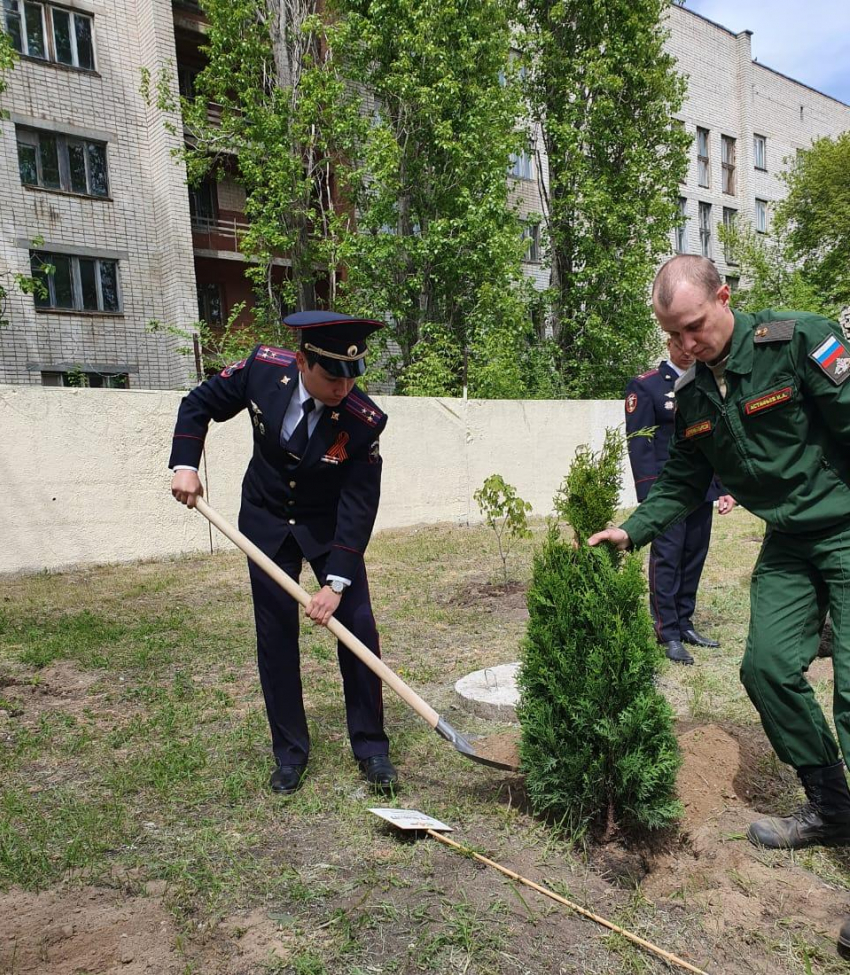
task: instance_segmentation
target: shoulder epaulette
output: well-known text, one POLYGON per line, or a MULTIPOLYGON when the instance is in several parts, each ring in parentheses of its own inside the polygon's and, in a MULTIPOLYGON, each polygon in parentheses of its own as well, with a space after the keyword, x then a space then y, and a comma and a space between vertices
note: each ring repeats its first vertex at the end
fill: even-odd
POLYGON ((674 391, 678 392, 685 386, 694 380, 696 373, 696 365, 693 365, 674 383, 674 391))
POLYGON ((797 325, 797 319, 789 319, 787 320, 774 321, 761 324, 756 327, 753 334, 754 343, 758 344, 771 342, 790 341, 797 325))
POLYGON ((659 370, 656 368, 647 372, 636 377, 638 379, 642 380, 650 377, 657 374, 659 370))
POLYGON ((295 360, 295 353, 285 349, 262 345, 258 350, 255 358, 257 360, 281 366, 290 366, 295 360))
POLYGON ((371 401, 363 398, 352 392, 348 396, 345 401, 345 408, 356 417, 370 427, 374 428, 378 426, 384 415, 371 401))

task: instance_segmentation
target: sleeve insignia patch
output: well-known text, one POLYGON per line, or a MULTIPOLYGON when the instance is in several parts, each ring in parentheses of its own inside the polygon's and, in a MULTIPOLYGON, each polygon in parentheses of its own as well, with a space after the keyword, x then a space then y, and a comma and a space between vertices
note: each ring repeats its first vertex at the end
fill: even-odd
POLYGON ((745 414, 749 416, 764 411, 788 401, 792 399, 792 387, 788 386, 787 387, 764 394, 754 399, 744 402, 743 406, 745 414))
POLYGON ((834 336, 828 336, 809 356, 830 379, 836 385, 841 385, 850 375, 850 356, 841 341, 834 336))
POLYGON ((381 458, 380 453, 380 447, 379 440, 375 440, 370 446, 368 455, 369 459, 369 463, 374 464, 378 462, 381 458))
POLYGON ((626 398, 625 403, 625 409, 628 414, 634 413, 638 404, 637 393, 629 393, 626 398))
POLYGON ((240 360, 241 361, 228 365, 221 371, 220 376, 224 378, 228 378, 232 376, 234 372, 242 369, 246 365, 247 359, 240 360))
POLYGON ((710 419, 705 419, 691 425, 684 430, 684 437, 688 439, 704 435, 711 432, 713 427, 712 423, 710 419))

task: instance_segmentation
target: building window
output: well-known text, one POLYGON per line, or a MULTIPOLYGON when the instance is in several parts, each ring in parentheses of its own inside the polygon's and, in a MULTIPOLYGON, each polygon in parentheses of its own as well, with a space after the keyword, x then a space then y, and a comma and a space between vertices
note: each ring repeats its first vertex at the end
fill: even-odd
POLYGON ((734 248, 730 240, 730 236, 734 234, 736 223, 737 211, 731 208, 723 207, 723 224, 725 232, 724 247, 724 256, 727 264, 736 264, 737 262, 734 258, 734 248))
POLYGON ((767 201, 759 199, 755 199, 755 224, 757 232, 767 233, 767 201))
POLYGON ((120 312, 121 308, 117 264, 115 260, 77 256, 39 251, 33 251, 31 255, 31 274, 44 285, 45 294, 34 294, 35 307, 43 309, 62 309, 82 311, 120 312))
POLYGON ((189 186, 189 192, 190 217, 193 227, 207 230, 217 222, 217 193, 215 181, 206 176, 197 186, 189 186))
POLYGON ((93 28, 93 18, 89 15, 51 4, 26 0, 2 0, 6 31, 9 35, 13 47, 22 55, 94 71, 93 28))
POLYGON ((683 254, 687 253, 687 199, 684 197, 680 197, 678 202, 679 214, 679 221, 674 231, 674 251, 678 254, 683 254))
POLYGON ((740 280, 738 276, 730 275, 725 275, 725 282, 729 287, 731 293, 735 293, 739 288, 739 282, 740 280))
POLYGON ((722 188, 722 192, 728 195, 735 195, 736 140, 728 136, 721 136, 722 188))
POLYGON ((224 305, 221 286, 217 283, 209 282, 207 283, 198 283, 197 288, 199 319, 212 327, 224 327, 224 305))
POLYGON ((127 373, 118 372, 112 373, 106 373, 80 369, 71 371, 41 371, 42 385, 52 387, 65 387, 104 388, 125 389, 129 388, 129 377, 127 373))
POLYGON ((109 193, 106 144, 98 142, 41 130, 17 127, 16 131, 19 171, 22 184, 49 189, 57 189, 76 194, 100 197, 107 197, 109 193))
POLYGON ((540 224, 536 221, 527 220, 522 222, 522 240, 527 242, 526 249, 524 253, 523 260, 529 263, 540 263, 540 234, 539 236, 540 224))
POLYGON ((709 187, 709 130, 697 127, 697 134, 698 160, 698 184, 703 187, 709 187))
POLYGON ((711 203, 699 202, 699 227, 701 255, 707 258, 711 258, 711 203))
POLYGON ((511 154, 511 166, 509 172, 510 175, 519 179, 530 180, 534 179, 534 172, 532 152, 528 149, 523 149, 519 155, 511 154))
POLYGON ((767 171, 766 154, 766 137, 761 135, 754 135, 754 165, 756 169, 767 171))

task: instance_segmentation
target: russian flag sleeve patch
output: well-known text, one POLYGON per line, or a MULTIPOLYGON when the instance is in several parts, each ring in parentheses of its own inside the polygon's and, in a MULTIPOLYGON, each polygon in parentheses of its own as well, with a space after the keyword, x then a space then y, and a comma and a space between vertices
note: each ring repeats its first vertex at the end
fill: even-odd
POLYGON ((830 336, 810 353, 810 357, 814 362, 830 379, 836 385, 842 384, 850 375, 850 356, 842 342, 836 336, 830 336))

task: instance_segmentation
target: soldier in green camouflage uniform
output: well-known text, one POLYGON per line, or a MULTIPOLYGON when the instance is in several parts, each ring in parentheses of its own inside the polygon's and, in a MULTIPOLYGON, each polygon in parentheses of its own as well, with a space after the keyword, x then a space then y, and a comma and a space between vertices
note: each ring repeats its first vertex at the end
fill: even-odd
MULTIPOLYGON (((837 323, 809 313, 766 310, 754 315, 730 311, 728 286, 723 285, 711 261, 683 255, 670 260, 660 271, 652 294, 655 313, 663 330, 676 337, 698 362, 677 382, 675 431, 668 463, 646 499, 620 529, 606 529, 591 537, 590 544, 608 541, 620 548, 644 546, 700 504, 715 471, 735 500, 767 522, 766 534, 751 581, 751 621, 740 676, 779 758, 796 769, 809 801, 790 817, 761 819, 749 826, 748 837, 755 843, 776 848, 798 848, 814 844, 850 844, 850 798, 841 755, 850 761, 850 381, 850 353, 837 323), (817 653, 820 628, 829 609, 834 629, 834 713, 838 745, 804 674, 817 653)), ((839 943, 850 950, 850 920, 843 927, 839 943)))

